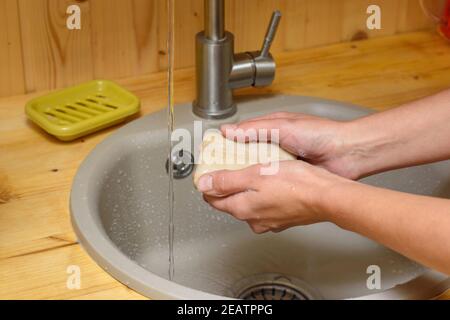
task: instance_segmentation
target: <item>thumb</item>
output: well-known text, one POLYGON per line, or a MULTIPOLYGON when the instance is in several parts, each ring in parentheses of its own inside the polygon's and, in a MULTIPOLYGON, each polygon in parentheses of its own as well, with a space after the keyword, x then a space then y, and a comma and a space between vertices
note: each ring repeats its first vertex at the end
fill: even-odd
POLYGON ((219 197, 225 197, 253 189, 255 180, 259 177, 259 173, 258 166, 253 166, 242 170, 234 171, 229 171, 227 170, 212 172, 202 176, 199 180, 197 188, 202 193, 210 196, 219 197))

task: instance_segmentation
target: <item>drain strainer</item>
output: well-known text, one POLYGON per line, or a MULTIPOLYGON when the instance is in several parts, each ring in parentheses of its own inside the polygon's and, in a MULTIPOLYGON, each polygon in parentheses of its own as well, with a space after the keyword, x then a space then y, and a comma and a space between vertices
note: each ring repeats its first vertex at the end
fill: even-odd
POLYGON ((302 280, 282 275, 272 274, 260 274, 242 280, 237 284, 235 297, 244 300, 315 300, 322 299, 322 297, 318 291, 302 280))
MULTIPOLYGON (((173 173, 173 177, 178 180, 183 179, 189 176, 192 172, 194 168, 194 158, 192 154, 184 150, 180 150, 173 153, 172 156, 173 173)), ((169 171, 169 159, 167 159, 165 166, 167 174, 169 171)))
POLYGON ((311 298, 298 290, 291 287, 285 285, 273 284, 262 284, 254 287, 249 288, 240 294, 239 299, 246 300, 311 300, 311 298))

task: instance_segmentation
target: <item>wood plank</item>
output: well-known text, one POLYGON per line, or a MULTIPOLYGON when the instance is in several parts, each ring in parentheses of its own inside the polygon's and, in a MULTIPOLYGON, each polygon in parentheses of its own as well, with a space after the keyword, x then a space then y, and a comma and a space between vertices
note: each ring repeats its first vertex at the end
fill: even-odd
POLYGON ((90 32, 90 11, 89 2, 77 2, 82 11, 82 30, 69 30, 66 26, 67 15, 65 10, 74 2, 69 0, 37 0, 33 1, 19 0, 20 17, 25 74, 26 92, 34 92, 51 88, 58 88, 92 79, 93 71, 90 32))
MULTIPOLYGON (((341 27, 344 21, 353 18, 344 16, 343 8, 343 4, 342 2, 323 0, 318 1, 308 0, 306 3, 306 11, 307 9, 305 32, 306 32, 305 41, 305 47, 314 47, 322 45, 325 43, 330 44, 340 42, 342 37, 341 34, 341 27)), ((296 32, 290 30, 287 32, 296 32)))
POLYGON ((144 299, 142 296, 122 285, 105 272, 91 260, 78 244, 59 248, 49 251, 40 252, 29 255, 20 256, 8 259, 0 264, 0 275, 8 275, 7 279, 2 279, 2 284, 0 287, 0 297, 8 297, 8 299, 144 299), (80 268, 80 272, 81 288, 72 290, 67 287, 68 274, 66 269, 70 266, 76 266, 80 268), (8 285, 4 286, 4 281, 7 281, 8 285))
POLYGON ((410 32, 416 30, 431 28, 433 27, 433 23, 432 23, 427 15, 423 11, 420 5, 419 1, 411 0, 399 0, 399 8, 397 20, 397 28, 398 32, 410 32))
MULTIPOLYGON (((113 280, 92 261, 78 245, 70 224, 68 202, 71 182, 80 163, 95 146, 119 126, 101 132, 70 143, 62 143, 44 133, 26 120, 23 110, 24 103, 36 94, 0 99, 0 299, 14 298, 23 299, 32 297, 46 299, 61 298, 65 299, 98 298, 141 298, 113 280), (67 290, 65 269, 71 264, 79 265, 86 276, 82 290, 78 292, 67 290)), ((445 41, 433 33, 419 32, 404 35, 289 52, 281 52, 276 55, 279 66, 276 80, 273 86, 261 89, 247 89, 239 91, 237 95, 256 95, 272 93, 301 94, 349 102, 380 110, 384 110, 447 88, 450 81, 450 48, 445 41)), ((118 81, 142 99, 143 115, 165 108, 166 103, 166 72, 162 72, 118 81)), ((194 70, 190 68, 176 71, 176 99, 178 103, 191 101, 194 97, 194 70)))
MULTIPOLYGON (((0 0, 0 29, 8 32, 0 34, 0 68, 5 71, 0 76, 0 97, 63 87, 94 78, 104 78, 117 79, 143 75, 167 69, 166 45, 167 39, 167 16, 165 0, 90 0, 77 2, 82 11, 82 31, 68 31, 65 26, 67 5, 74 3, 70 0, 0 0)), ((385 36, 407 31, 420 30, 431 26, 429 19, 425 16, 416 0, 251 0, 227 0, 226 7, 227 28, 235 33, 237 51, 259 50, 272 11, 279 8, 285 15, 272 51, 276 53, 288 50, 296 50, 363 38, 385 36), (367 17, 366 9, 369 4, 379 4, 382 8, 383 30, 367 31, 365 25, 367 17)), ((194 35, 203 29, 203 0, 176 0, 176 32, 175 66, 180 69, 194 66, 194 35)))
POLYGON ((0 0, 0 71, 0 96, 6 96, 24 93, 25 89, 24 74, 22 55, 22 48, 20 30, 18 6, 16 0, 0 0))
MULTIPOLYGON (((184 0, 183 2, 175 1, 175 68, 179 69, 193 66, 195 59, 195 37, 197 33, 203 30, 203 1, 193 0, 184 0)), ((166 24, 167 24, 167 20, 160 22, 166 24)), ((164 34, 166 41, 167 39, 167 34, 164 34)))
POLYGON ((139 0, 128 1, 116 0, 90 0, 91 14, 91 34, 93 46, 94 66, 94 77, 99 78, 118 79, 157 71, 159 69, 158 62, 158 29, 158 18, 157 5, 155 1, 139 0))
POLYGON ((358 1, 350 0, 345 0, 343 6, 342 36, 341 41, 350 41, 354 39, 369 38, 391 35, 397 33, 397 17, 399 12, 403 10, 400 1, 384 0, 379 0, 375 1, 369 0, 358 1), (381 10, 381 30, 368 30, 367 25, 367 20, 369 16, 367 13, 367 8, 371 5, 378 5, 381 10))
POLYGON ((450 300, 450 290, 447 291, 443 294, 435 298, 438 300, 450 300))
MULTIPOLYGON (((245 51, 254 51, 260 49, 273 11, 278 9, 284 12, 284 1, 274 0, 265 0, 261 1, 255 0, 242 1, 234 0, 228 4, 226 15, 228 29, 235 34, 235 40, 236 52, 245 51)), ((280 51, 283 41, 279 40, 283 38, 285 28, 281 23, 279 32, 273 46, 273 50, 276 52, 280 51)))

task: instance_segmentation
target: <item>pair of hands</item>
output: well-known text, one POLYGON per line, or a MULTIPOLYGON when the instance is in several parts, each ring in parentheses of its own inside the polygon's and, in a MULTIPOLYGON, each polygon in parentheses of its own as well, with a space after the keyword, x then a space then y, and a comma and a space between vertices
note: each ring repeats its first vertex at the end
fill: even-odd
POLYGON ((261 164, 238 171, 221 171, 208 174, 200 178, 198 188, 203 193, 205 201, 218 210, 229 213, 239 220, 246 221, 255 233, 279 232, 291 227, 328 221, 327 212, 322 200, 330 189, 348 181, 359 178, 362 174, 358 167, 357 152, 352 148, 350 123, 338 122, 326 119, 302 114, 286 113, 277 113, 266 116, 252 119, 236 125, 226 125, 221 128, 224 135, 231 134, 237 130, 270 130, 275 129, 279 130, 279 141, 280 147, 299 157, 300 161, 291 161, 281 162, 277 175, 264 176, 260 174, 261 164))

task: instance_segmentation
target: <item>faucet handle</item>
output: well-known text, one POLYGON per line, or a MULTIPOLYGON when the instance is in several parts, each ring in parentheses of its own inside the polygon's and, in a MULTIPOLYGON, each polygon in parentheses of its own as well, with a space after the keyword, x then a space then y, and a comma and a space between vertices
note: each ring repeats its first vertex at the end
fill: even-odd
POLYGON ((273 58, 270 54, 270 50, 279 26, 282 15, 280 11, 276 10, 273 14, 264 41, 261 51, 257 52, 251 53, 253 57, 254 61, 255 73, 253 86, 258 87, 262 87, 270 85, 273 81, 275 77, 276 68, 276 64, 273 58))
POLYGON ((282 15, 280 11, 276 10, 273 14, 261 50, 236 54, 234 55, 233 64, 229 80, 231 89, 247 87, 247 86, 262 87, 270 85, 273 81, 275 77, 276 67, 276 63, 270 53, 270 50, 278 28, 282 15))
POLYGON ((260 56, 263 57, 268 57, 273 42, 276 35, 277 31, 282 15, 280 11, 276 10, 273 14, 268 28, 266 34, 261 51, 260 56))

